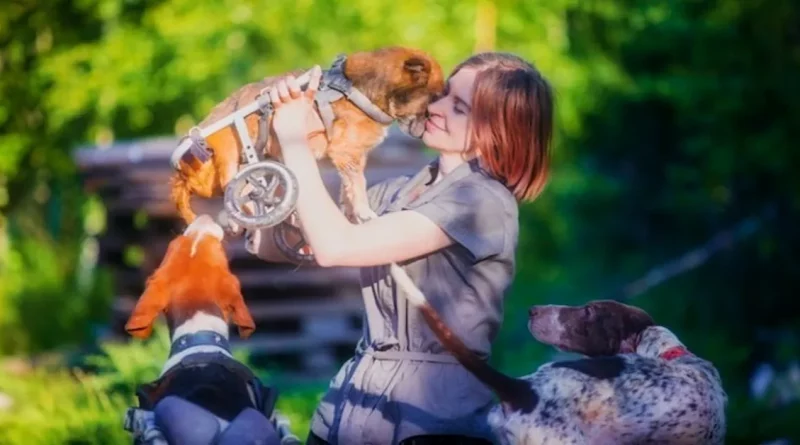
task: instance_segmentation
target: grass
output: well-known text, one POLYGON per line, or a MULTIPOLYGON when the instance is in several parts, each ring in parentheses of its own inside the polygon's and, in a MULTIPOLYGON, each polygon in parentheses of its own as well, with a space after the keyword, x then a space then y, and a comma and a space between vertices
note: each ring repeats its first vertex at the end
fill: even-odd
MULTIPOLYGON (((101 353, 90 356, 83 363, 91 372, 57 366, 49 366, 22 373, 0 372, 0 392, 10 397, 13 404, 5 409, 0 408, 0 445, 30 445, 47 444, 92 445, 131 444, 131 436, 123 428, 123 418, 127 407, 136 406, 134 391, 137 385, 157 377, 163 360, 154 360, 154 357, 166 357, 168 349, 168 337, 164 328, 160 326, 149 341, 134 341, 124 344, 105 344, 101 346, 101 353)), ((322 388, 314 386, 281 388, 277 409, 290 419, 293 432, 304 441, 308 431, 310 418, 321 396, 322 388)), ((247 357, 237 352, 234 356, 247 363, 247 357)), ((264 381, 268 383, 270 379, 266 375, 264 381)))

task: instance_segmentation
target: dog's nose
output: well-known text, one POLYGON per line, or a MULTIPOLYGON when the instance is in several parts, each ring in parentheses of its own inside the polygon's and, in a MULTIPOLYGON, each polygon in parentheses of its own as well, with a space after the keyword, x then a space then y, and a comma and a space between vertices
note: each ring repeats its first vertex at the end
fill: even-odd
POLYGON ((532 306, 529 310, 529 315, 532 317, 537 316, 541 310, 540 309, 538 306, 532 306))

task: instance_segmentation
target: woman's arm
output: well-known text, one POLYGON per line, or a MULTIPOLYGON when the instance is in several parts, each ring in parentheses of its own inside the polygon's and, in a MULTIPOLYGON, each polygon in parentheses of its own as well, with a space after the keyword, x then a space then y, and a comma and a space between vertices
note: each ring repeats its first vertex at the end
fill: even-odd
POLYGON ((365 267, 403 261, 425 255, 453 244, 453 242, 441 228, 428 218, 414 211, 402 211, 384 215, 359 225, 353 224, 344 216, 331 197, 322 181, 317 162, 307 144, 296 142, 288 146, 281 146, 284 163, 296 175, 299 185, 299 194, 296 208, 302 222, 303 232, 320 266, 342 266, 365 267))
POLYGON ((394 213, 371 220, 364 224, 354 225, 345 218, 328 193, 322 181, 317 163, 307 143, 308 130, 306 117, 313 108, 313 102, 321 77, 321 70, 318 65, 311 70, 310 79, 306 91, 302 91, 296 79, 291 76, 279 82, 268 91, 274 110, 272 125, 280 145, 284 163, 295 175, 299 183, 299 194, 296 208, 306 240, 314 253, 317 263, 322 266, 372 266, 407 260, 424 255, 450 245, 453 241, 435 223, 419 213, 406 211, 394 213))

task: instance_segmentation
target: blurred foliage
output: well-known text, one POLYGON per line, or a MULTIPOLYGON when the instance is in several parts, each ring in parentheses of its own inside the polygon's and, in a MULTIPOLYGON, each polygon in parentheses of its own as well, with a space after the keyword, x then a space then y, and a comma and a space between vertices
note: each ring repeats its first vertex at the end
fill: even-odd
POLYGON ((0 374, 0 387, 14 402, 7 410, 0 412, 0 443, 7 444, 117 444, 130 443, 129 434, 121 428, 123 416, 127 408, 134 401, 130 394, 108 393, 97 376, 88 375, 72 375, 64 370, 43 371, 38 369, 34 374, 22 377, 8 374, 0 374))
MULTIPOLYGON (((48 368, 38 368, 30 373, 0 373, 0 394, 4 393, 11 399, 11 407, 0 410, 0 444, 29 444, 33 445, 70 444, 122 444, 131 442, 131 436, 121 427, 127 407, 136 406, 134 391, 139 384, 155 380, 169 351, 169 338, 166 326, 160 323, 154 329, 153 337, 145 341, 133 341, 127 344, 103 344, 100 353, 87 356, 81 366, 91 366, 94 370, 90 373, 51 364, 48 368)), ((303 439, 307 436, 309 418, 308 413, 313 410, 319 399, 319 388, 311 389, 301 387, 282 390, 277 409, 289 418, 292 430, 303 439)), ((248 364, 247 354, 236 349, 233 356, 248 364)), ((0 361, 0 370, 5 365, 0 361)))
MULTIPOLYGON (((749 380, 759 363, 770 362, 780 371, 800 356, 798 293, 798 194, 800 177, 794 171, 800 156, 792 134, 800 125, 800 7, 790 0, 744 2, 733 0, 651 2, 629 0, 459 1, 298 0, 294 2, 154 0, 52 0, 46 8, 34 1, 12 0, 0 6, 0 280, 0 353, 36 352, 89 341, 108 314, 110 281, 97 262, 97 236, 104 228, 102 205, 82 192, 70 154, 73 147, 152 135, 182 134, 230 92, 246 82, 292 68, 328 63, 339 53, 397 44, 424 48, 448 70, 477 49, 493 48, 517 53, 536 63, 557 91, 557 129, 552 180, 542 198, 522 208, 518 274, 507 305, 507 316, 493 360, 506 371, 522 375, 555 355, 552 350, 530 340, 523 321, 526 307, 536 303, 574 303, 612 295, 631 279, 701 243, 726 228, 771 206, 776 217, 761 223, 755 236, 735 243, 702 266, 632 299, 679 335, 696 352, 717 364, 731 399, 728 443, 757 443, 781 437, 799 440, 798 403, 756 400, 748 394, 749 380)), ((92 388, 121 388, 147 375, 147 354, 131 349, 105 351, 118 364, 77 381, 65 374, 35 376, 18 383, 32 392, 23 414, 29 417, 31 431, 57 431, 53 437, 97 437, 97 444, 118 439, 118 408, 103 411, 96 407, 117 403, 92 388), (59 388, 43 391, 40 378, 59 388)), ((307 421, 319 394, 310 388, 294 399, 281 388, 296 422, 307 421)), ((23 435, 23 416, 0 427, 23 435)))

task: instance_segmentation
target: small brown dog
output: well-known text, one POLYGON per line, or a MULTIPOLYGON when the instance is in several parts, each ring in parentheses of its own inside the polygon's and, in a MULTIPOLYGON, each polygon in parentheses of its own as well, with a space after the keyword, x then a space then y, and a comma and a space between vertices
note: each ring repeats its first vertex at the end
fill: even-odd
MULTIPOLYGON (((364 173, 368 152, 385 139, 389 119, 398 121, 407 133, 417 137, 422 135, 428 103, 444 90, 444 82, 441 67, 434 59, 422 51, 403 47, 391 47, 370 51, 360 52, 348 55, 342 68, 343 76, 388 119, 380 123, 345 97, 331 103, 334 118, 329 129, 320 125, 320 116, 309 116, 310 122, 316 122, 319 130, 309 134, 309 143, 317 159, 327 156, 340 174, 342 184, 340 198, 348 218, 366 219, 369 212, 364 173)), ((237 173, 240 165, 242 146, 233 127, 229 126, 205 138, 208 148, 213 153, 210 162, 202 162, 197 159, 182 160, 171 184, 171 196, 181 216, 188 224, 196 217, 189 204, 192 194, 207 198, 218 196, 237 173)), ((261 91, 287 75, 267 78, 244 86, 214 108, 199 127, 204 128, 255 100, 261 91)), ((252 113, 245 120, 251 139, 256 140, 259 118, 258 113, 252 113)), ((267 158, 280 159, 274 133, 270 131, 267 158)), ((295 71, 289 74, 297 76, 304 71, 295 71)))

